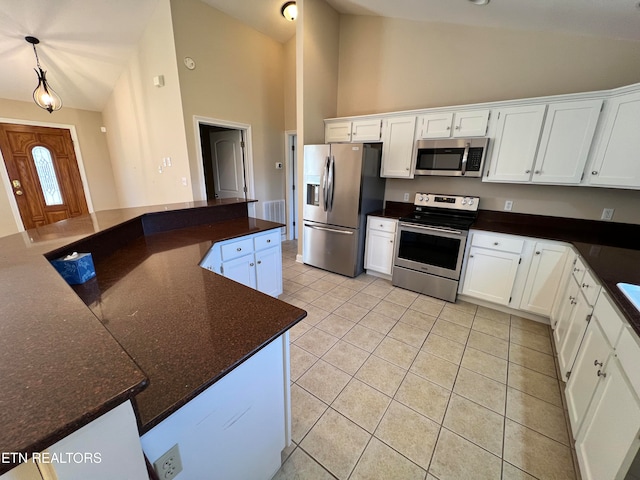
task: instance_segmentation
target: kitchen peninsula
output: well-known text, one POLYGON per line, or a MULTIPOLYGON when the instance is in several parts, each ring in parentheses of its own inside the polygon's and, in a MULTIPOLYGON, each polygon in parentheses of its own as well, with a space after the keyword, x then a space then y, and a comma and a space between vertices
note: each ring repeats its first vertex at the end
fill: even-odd
MULTIPOLYGON (((0 397, 0 452, 40 452, 129 399, 133 403, 140 433, 150 435, 155 427, 202 393, 235 376, 226 374, 268 350, 280 353, 280 374, 287 379, 288 352, 279 346, 286 331, 305 316, 304 311, 197 266, 214 242, 279 228, 279 224, 251 218, 247 214, 247 201, 239 198, 212 201, 105 211, 65 221, 0 239, 0 293, 2 314, 0 324, 0 377, 3 387, 0 397), (92 253, 98 276, 81 286, 69 287, 47 261, 75 251, 92 253)), ((285 421, 288 382, 280 385, 285 421)), ((6 472, 13 465, 2 463, 0 473, 6 472)))

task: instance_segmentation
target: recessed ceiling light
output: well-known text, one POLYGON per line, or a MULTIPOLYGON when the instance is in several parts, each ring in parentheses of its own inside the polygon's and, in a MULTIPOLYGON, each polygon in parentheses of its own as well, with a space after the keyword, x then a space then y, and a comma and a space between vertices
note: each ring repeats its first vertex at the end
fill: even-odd
POLYGON ((491 1, 489 0, 469 0, 472 4, 479 5, 486 5, 491 1))

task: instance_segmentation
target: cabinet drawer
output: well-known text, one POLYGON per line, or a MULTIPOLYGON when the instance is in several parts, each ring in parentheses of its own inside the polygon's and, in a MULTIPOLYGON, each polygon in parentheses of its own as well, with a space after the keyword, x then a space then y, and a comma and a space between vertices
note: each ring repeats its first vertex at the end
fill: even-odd
POLYGON ((603 292, 598 298, 593 314, 597 319, 610 345, 615 345, 621 331, 625 324, 620 314, 616 310, 608 296, 603 292))
POLYGON ((223 261, 225 261, 253 252, 253 242, 252 238, 247 238, 241 240, 235 241, 225 244, 221 246, 221 256, 223 261))
POLYGON ((587 300, 590 305, 594 305, 597 299, 600 292, 601 286, 597 279, 593 275, 590 270, 586 270, 581 284, 581 288, 587 300))
POLYGON ((618 358, 623 369, 634 388, 636 394, 640 394, 640 371, 637 367, 640 363, 640 348, 637 337, 630 326, 623 329, 615 349, 618 358))
POLYGON ((277 245, 278 245, 280 237, 280 230, 276 230, 265 234, 256 236, 254 239, 255 250, 259 250, 277 245))
POLYGON ((384 218, 380 217, 369 217, 368 222, 369 229, 374 230, 395 233, 396 229, 397 221, 384 218))
POLYGON ((515 238, 494 235, 486 234, 473 234, 472 246, 492 249, 507 252, 517 253, 518 254, 522 252, 524 244, 524 240, 515 238))

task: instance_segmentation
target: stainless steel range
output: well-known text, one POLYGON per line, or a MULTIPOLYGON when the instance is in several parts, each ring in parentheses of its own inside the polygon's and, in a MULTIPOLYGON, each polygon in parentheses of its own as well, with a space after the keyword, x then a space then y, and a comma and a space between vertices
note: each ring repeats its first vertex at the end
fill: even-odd
POLYGON ((468 231, 476 218, 479 202, 478 197, 417 193, 415 197, 413 214, 407 217, 400 218, 395 251, 392 284, 397 286, 451 302, 455 302, 468 231))

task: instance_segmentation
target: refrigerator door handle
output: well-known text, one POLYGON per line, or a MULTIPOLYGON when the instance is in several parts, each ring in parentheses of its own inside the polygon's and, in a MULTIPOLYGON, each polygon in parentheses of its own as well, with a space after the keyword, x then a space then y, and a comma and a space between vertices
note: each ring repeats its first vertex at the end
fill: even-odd
POLYGON ((328 156, 325 162, 323 172, 322 186, 323 200, 323 209, 326 213, 328 209, 328 185, 329 169, 329 165, 330 157, 328 156))
POLYGON ((335 165, 335 157, 332 155, 328 170, 329 171, 328 176, 328 211, 332 211, 334 195, 334 187, 335 165))
POLYGON ((353 235, 354 233, 353 231, 347 230, 342 230, 325 227, 320 226, 312 225, 305 223, 304 226, 313 229, 332 232, 335 233, 343 234, 348 235, 353 235))

